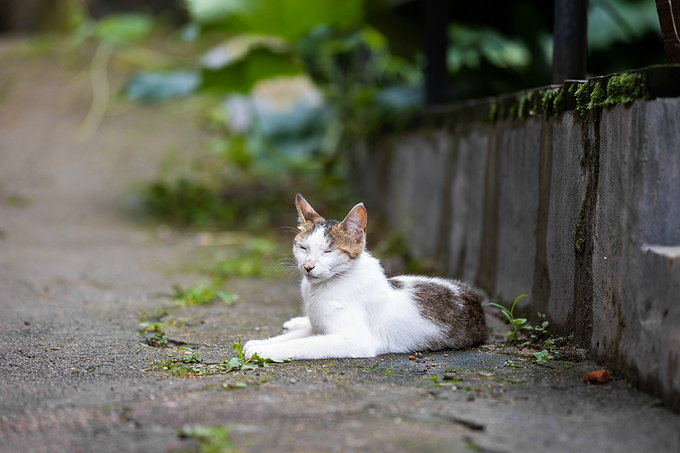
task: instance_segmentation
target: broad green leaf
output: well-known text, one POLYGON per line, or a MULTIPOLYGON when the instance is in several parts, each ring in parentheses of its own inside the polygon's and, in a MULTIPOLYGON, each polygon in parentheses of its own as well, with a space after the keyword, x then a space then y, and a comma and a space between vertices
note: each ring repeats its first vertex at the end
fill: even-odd
POLYGON ((288 57, 265 49, 260 48, 251 51, 248 56, 228 66, 215 70, 205 68, 202 73, 203 79, 202 87, 207 90, 219 92, 226 92, 247 93, 258 82, 265 79, 278 76, 289 76, 301 73, 302 69, 288 57))
POLYGON ((239 336, 238 342, 234 342, 233 345, 233 350, 237 353, 237 357, 242 363, 244 356, 241 341, 241 337, 239 336))
POLYGON ((158 102, 173 98, 186 96, 193 93, 200 85, 200 75, 192 71, 173 71, 175 72, 157 73, 140 73, 132 75, 128 80, 125 86, 124 90, 128 98, 134 101, 150 103, 158 102))
POLYGON ((339 28, 349 28, 357 25, 364 19, 363 0, 204 0, 184 0, 193 20, 203 25, 217 27, 231 33, 255 33, 279 36, 291 42, 297 41, 316 25, 323 24, 332 25, 339 28))
POLYGON ((230 371, 234 369, 240 369, 242 365, 242 360, 237 357, 229 359, 226 363, 225 361, 226 369, 227 367, 226 371, 230 371))
POLYGON ((267 49, 274 53, 282 54, 289 50, 287 43, 283 40, 274 36, 262 35, 245 34, 233 37, 208 51, 201 59, 202 66, 208 69, 217 70, 232 65, 246 57, 252 50, 259 49, 267 49))
POLYGON ((149 35, 153 27, 153 21, 152 17, 146 14, 136 13, 128 13, 126 14, 112 14, 100 20, 95 26, 94 35, 104 42, 113 45, 128 45, 138 43, 149 35))

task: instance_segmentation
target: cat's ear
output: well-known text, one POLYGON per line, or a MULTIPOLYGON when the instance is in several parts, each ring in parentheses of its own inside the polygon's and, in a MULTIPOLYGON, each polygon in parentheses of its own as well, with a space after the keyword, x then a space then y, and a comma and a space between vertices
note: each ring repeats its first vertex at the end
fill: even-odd
POLYGON ((366 230, 367 220, 367 213, 363 203, 359 203, 352 209, 340 225, 343 229, 351 234, 357 240, 362 240, 366 230))
POLYGON ((311 206, 300 194, 297 194, 295 203, 298 215, 298 221, 300 225, 302 225, 307 222, 319 222, 324 220, 311 206))

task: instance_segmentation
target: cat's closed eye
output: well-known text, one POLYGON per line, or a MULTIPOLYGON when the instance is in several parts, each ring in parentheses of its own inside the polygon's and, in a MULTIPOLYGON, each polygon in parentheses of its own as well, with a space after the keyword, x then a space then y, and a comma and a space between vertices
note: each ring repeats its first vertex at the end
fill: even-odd
POLYGON ((307 248, 303 246, 299 246, 301 250, 306 251, 307 251, 307 248))

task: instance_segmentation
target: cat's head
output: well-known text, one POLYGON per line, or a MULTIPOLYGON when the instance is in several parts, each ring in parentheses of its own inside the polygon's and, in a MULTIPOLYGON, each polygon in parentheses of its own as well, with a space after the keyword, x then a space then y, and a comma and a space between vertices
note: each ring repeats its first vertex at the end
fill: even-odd
POLYGON ((342 222, 327 220, 320 216, 299 193, 296 197, 296 203, 299 225, 299 232, 294 240, 293 252, 299 269, 302 275, 313 283, 319 283, 341 275, 352 267, 353 263, 364 251, 367 214, 363 204, 356 205, 349 213, 342 222))

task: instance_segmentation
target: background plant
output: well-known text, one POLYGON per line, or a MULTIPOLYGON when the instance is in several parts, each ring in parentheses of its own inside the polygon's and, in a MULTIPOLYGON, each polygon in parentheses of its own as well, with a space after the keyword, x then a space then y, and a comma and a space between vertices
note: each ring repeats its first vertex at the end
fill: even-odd
POLYGON ((483 306, 493 306, 499 309, 510 325, 511 329, 506 334, 506 342, 511 342, 516 340, 521 329, 524 328, 528 318, 516 318, 514 315, 514 310, 517 303, 520 299, 527 296, 525 293, 517 297, 509 309, 502 305, 490 302, 483 306))
POLYGON ((170 297, 173 302, 179 306, 186 306, 205 305, 220 302, 229 305, 238 299, 238 295, 227 292, 220 289, 220 285, 216 283, 212 283, 202 280, 193 285, 189 286, 185 288, 177 284, 173 285, 173 293, 170 297))
MULTIPOLYGON (((167 49, 187 44, 197 58, 177 58, 150 45, 159 21, 144 13, 117 14, 96 21, 88 17, 84 1, 72 0, 72 44, 94 43, 97 49, 91 66, 95 100, 82 130, 87 134, 97 127, 110 97, 105 69, 113 55, 137 68, 125 85, 125 96, 136 102, 154 103, 181 96, 193 95, 203 99, 202 118, 211 136, 204 146, 210 158, 211 177, 202 173, 158 178, 144 192, 147 208, 158 219, 175 225, 222 229, 261 230, 274 223, 287 224, 291 194, 299 191, 317 193, 321 209, 340 204, 348 197, 346 150, 359 140, 380 131, 384 124, 398 124, 404 113, 421 109, 423 57, 419 44, 422 37, 417 2, 385 2, 378 0, 236 0, 222 3, 211 0, 184 0, 189 20, 181 29, 167 31, 167 49)), ((456 3, 451 5, 456 21, 449 25, 448 67, 451 77, 450 100, 457 100, 505 93, 550 83, 552 6, 548 3, 522 0, 483 10, 456 3)), ((595 75, 664 62, 654 5, 642 0, 592 0, 589 13, 590 58, 589 66, 595 75)))

